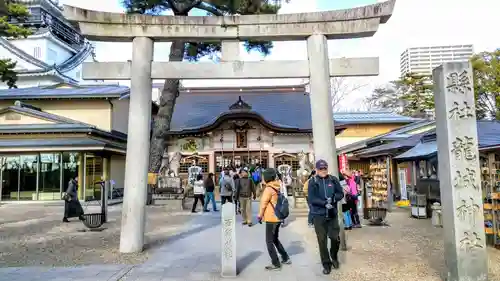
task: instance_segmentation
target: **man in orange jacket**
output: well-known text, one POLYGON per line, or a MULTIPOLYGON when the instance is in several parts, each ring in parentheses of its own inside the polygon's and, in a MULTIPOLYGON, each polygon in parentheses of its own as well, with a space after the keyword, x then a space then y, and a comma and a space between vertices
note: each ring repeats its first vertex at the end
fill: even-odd
POLYGON ((266 224, 266 243, 268 252, 272 262, 272 264, 264 268, 267 270, 280 270, 282 264, 292 264, 288 254, 279 240, 279 230, 282 223, 275 213, 274 207, 278 201, 278 195, 280 191, 280 182, 278 178, 276 170, 271 168, 265 170, 262 174, 263 183, 265 186, 261 197, 258 218, 260 224, 263 220, 266 224), (280 263, 277 252, 279 253, 282 259, 280 263))

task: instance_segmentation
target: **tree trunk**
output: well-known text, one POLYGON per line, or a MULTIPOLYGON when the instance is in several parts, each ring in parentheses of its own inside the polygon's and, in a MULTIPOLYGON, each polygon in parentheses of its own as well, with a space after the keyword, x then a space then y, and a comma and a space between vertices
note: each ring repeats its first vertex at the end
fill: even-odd
MULTIPOLYGON (((154 173, 158 173, 161 166, 164 153, 167 147, 166 137, 170 129, 170 125, 176 101, 179 94, 179 87, 180 81, 176 79, 166 79, 161 93, 158 113, 154 120, 152 136, 150 146, 150 153, 149 172, 154 173)), ((179 41, 174 41, 171 46, 169 58, 169 61, 182 61, 185 49, 185 42, 179 41)))

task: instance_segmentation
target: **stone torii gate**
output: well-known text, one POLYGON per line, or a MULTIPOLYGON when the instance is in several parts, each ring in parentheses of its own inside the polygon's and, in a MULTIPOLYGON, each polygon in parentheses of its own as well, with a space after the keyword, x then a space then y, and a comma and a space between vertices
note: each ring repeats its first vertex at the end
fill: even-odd
POLYGON ((147 193, 147 171, 149 156, 150 117, 152 79, 241 79, 264 78, 309 78, 315 159, 325 159, 329 164, 329 173, 338 175, 334 129, 333 112, 330 93, 330 77, 355 76, 374 76, 379 74, 379 58, 349 58, 329 59, 327 40, 369 37, 373 36, 380 25, 388 21, 395 5, 395 0, 385 2, 351 9, 309 13, 273 15, 254 15, 218 17, 129 15, 94 11, 68 6, 64 6, 64 16, 78 27, 90 41, 133 42, 132 62, 107 62, 85 63, 83 67, 83 79, 116 80, 131 80, 125 183, 125 191, 120 242, 120 251, 125 253, 142 251, 144 242, 145 214, 145 205, 147 193), (157 62, 153 62, 153 43, 172 40, 197 41, 222 41, 222 59, 220 63, 157 62), (307 40, 308 61, 271 61, 247 62, 239 60, 240 43, 244 40, 279 41, 307 40))

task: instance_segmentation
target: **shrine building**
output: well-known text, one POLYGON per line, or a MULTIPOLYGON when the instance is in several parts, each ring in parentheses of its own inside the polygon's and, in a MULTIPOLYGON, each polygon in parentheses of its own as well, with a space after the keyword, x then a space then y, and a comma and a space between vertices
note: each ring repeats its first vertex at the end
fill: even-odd
MULTIPOLYGON (((197 88, 183 89, 178 97, 171 124, 171 131, 168 137, 168 152, 164 157, 164 164, 183 178, 187 177, 189 167, 196 165, 202 168, 202 173, 213 172, 218 174, 224 166, 235 166, 260 163, 264 167, 277 167, 284 164, 291 166, 294 174, 299 168, 302 154, 309 165, 314 162, 311 114, 309 95, 304 84, 293 86, 265 87, 241 87, 197 88)), ((388 132, 401 126, 419 120, 389 112, 373 111, 369 112, 335 112, 335 124, 336 144, 338 148, 359 141, 388 132)))

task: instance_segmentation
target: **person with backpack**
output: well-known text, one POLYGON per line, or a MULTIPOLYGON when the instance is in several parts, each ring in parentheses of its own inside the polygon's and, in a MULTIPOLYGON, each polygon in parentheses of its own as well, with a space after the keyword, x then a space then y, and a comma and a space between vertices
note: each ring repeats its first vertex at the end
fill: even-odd
POLYGON ((221 204, 225 204, 227 202, 233 202, 232 198, 233 196, 233 192, 235 189, 235 185, 233 177, 230 175, 229 170, 227 167, 224 171, 224 175, 221 181, 221 190, 220 194, 221 198, 221 204))
POLYGON ((248 168, 244 167, 240 172, 241 176, 235 183, 236 187, 236 192, 235 199, 240 205, 240 209, 243 220, 243 225, 248 225, 250 228, 252 225, 252 200, 256 200, 256 193, 255 186, 252 180, 248 175, 248 168))
POLYGON ((291 264, 290 258, 279 239, 279 230, 283 220, 287 218, 289 214, 288 202, 285 195, 280 192, 280 182, 276 170, 272 168, 262 171, 263 183, 265 186, 261 197, 259 211, 257 219, 259 223, 265 222, 266 226, 265 233, 267 249, 272 263, 264 268, 267 270, 280 270, 283 263, 284 264, 291 264), (278 252, 282 259, 279 261, 278 252))
POLYGON ((309 180, 308 198, 313 218, 313 222, 318 242, 320 257, 323 268, 323 274, 327 275, 331 273, 331 268, 339 269, 338 253, 340 246, 340 238, 339 234, 340 230, 337 213, 337 203, 343 199, 344 195, 342 187, 338 178, 328 174, 328 163, 324 160, 318 160, 315 165, 316 171, 316 175, 309 180), (331 246, 328 250, 328 237, 330 241, 331 246))

